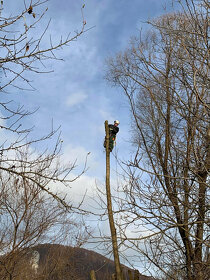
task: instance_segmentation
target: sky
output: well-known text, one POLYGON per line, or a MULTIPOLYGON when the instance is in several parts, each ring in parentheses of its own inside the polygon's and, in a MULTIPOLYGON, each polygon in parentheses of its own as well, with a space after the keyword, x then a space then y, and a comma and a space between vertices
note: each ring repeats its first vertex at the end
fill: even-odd
POLYGON ((49 32, 55 40, 59 40, 60 34, 67 35, 70 31, 73 36, 75 30, 79 30, 81 26, 81 8, 84 2, 85 4, 83 11, 86 22, 86 29, 92 28, 81 36, 76 42, 70 43, 69 47, 63 49, 58 55, 64 62, 51 61, 50 65, 50 69, 54 69, 54 73, 39 76, 34 78, 33 86, 38 90, 29 94, 25 91, 24 98, 30 104, 31 108, 40 107, 39 111, 33 116, 36 120, 36 128, 40 133, 45 132, 50 125, 52 118, 55 126, 61 125, 65 153, 72 157, 76 157, 81 160, 90 151, 89 159, 94 166, 88 170, 88 175, 95 177, 101 176, 104 172, 104 154, 103 150, 104 128, 104 120, 112 122, 116 119, 120 119, 120 132, 117 138, 117 149, 122 156, 130 150, 129 140, 130 138, 130 133, 129 129, 130 125, 129 110, 125 99, 118 89, 111 87, 104 78, 106 71, 105 60, 126 48, 132 35, 138 35, 139 30, 146 24, 142 24, 149 18, 153 18, 164 12, 164 1, 154 0, 143 1, 139 0, 134 0, 130 1, 126 0, 90 0, 86 1, 74 0, 69 1, 61 0, 50 0, 47 5, 48 11, 46 16, 52 19, 49 32))
MULTIPOLYGON (((91 201, 87 199, 96 195, 96 184, 99 186, 104 184, 105 176, 105 154, 103 146, 104 134, 104 121, 108 120, 110 124, 117 118, 120 122, 120 131, 117 136, 116 152, 121 160, 129 159, 132 151, 130 127, 131 123, 129 110, 126 100, 120 90, 112 87, 105 79, 106 69, 105 60, 128 47, 131 36, 138 35, 140 30, 149 28, 146 21, 166 13, 165 8, 172 10, 171 0, 66 0, 51 0, 43 5, 49 9, 41 23, 34 32, 38 35, 51 18, 51 22, 43 42, 48 45, 50 34, 53 41, 58 42, 61 35, 65 38, 70 32, 72 36, 81 28, 82 22, 81 7, 85 4, 83 11, 87 32, 63 49, 55 52, 62 61, 56 60, 46 62, 46 71, 54 71, 46 74, 29 74, 35 91, 25 91, 15 92, 18 96, 18 102, 23 103, 29 110, 40 109, 25 121, 28 126, 35 125, 33 133, 38 137, 44 134, 51 129, 52 120, 55 127, 61 126, 61 137, 63 141, 63 162, 77 160, 78 168, 76 172, 82 169, 87 153, 91 153, 88 157, 88 170, 83 177, 72 185, 71 195, 74 199, 79 201, 87 189, 87 198, 86 207, 90 207, 91 201)), ((14 14, 23 9, 23 0, 4 0, 4 14, 14 14)), ((117 180, 115 174, 118 167, 115 158, 111 155, 111 169, 114 185, 117 180)), ((39 12, 38 8, 35 13, 39 12)))

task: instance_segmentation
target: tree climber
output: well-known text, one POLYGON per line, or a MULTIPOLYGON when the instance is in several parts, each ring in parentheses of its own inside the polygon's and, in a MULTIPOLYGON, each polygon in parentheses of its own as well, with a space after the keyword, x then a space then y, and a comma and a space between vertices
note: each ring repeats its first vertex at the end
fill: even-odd
MULTIPOLYGON (((112 124, 107 125, 109 126, 109 150, 111 153, 114 147, 116 138, 116 135, 119 131, 119 127, 117 126, 121 123, 117 120, 115 120, 114 123, 114 125, 112 124)), ((105 137, 104 146, 106 149, 106 139, 105 137)))

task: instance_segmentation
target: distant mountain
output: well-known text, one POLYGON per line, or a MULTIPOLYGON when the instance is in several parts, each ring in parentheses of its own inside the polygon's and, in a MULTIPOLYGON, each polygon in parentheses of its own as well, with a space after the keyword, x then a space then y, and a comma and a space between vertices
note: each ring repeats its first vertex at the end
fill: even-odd
MULTIPOLYGON (((114 266, 114 262, 95 252, 81 248, 52 244, 41 244, 32 248, 28 248, 20 251, 16 251, 10 254, 0 256, 0 279, 25 280, 90 280, 90 271, 94 269, 97 280, 112 280, 115 269, 114 266)), ((128 275, 129 273, 133 275, 138 272, 130 269, 122 264, 124 280, 135 280, 133 278, 129 279, 128 275)), ((154 278, 142 275, 138 273, 139 278, 134 278, 139 280, 154 280, 154 278)))
MULTIPOLYGON (((115 270, 114 267, 114 262, 99 254, 95 252, 86 249, 53 244, 44 244, 36 246, 32 249, 31 254, 31 258, 30 262, 37 274, 45 275, 50 274, 49 280, 74 280, 90 280, 90 271, 94 269, 97 280, 107 280, 112 279, 111 277, 115 270)), ((129 280, 128 276, 128 272, 129 268, 122 265, 125 278, 125 280, 129 280)), ((139 280, 154 280, 154 278, 146 276, 139 274, 139 280)), ((134 276, 134 272, 132 269, 131 272, 134 276)))

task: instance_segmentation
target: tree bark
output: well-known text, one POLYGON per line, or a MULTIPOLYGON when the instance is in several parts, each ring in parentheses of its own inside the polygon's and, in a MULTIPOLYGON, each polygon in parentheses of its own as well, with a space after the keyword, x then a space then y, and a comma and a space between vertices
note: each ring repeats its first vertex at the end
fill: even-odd
POLYGON ((132 271, 128 270, 128 276, 129 280, 133 280, 134 278, 133 279, 133 275, 132 271))
POLYGON ((139 271, 137 270, 135 270, 134 275, 134 280, 139 280, 139 271))

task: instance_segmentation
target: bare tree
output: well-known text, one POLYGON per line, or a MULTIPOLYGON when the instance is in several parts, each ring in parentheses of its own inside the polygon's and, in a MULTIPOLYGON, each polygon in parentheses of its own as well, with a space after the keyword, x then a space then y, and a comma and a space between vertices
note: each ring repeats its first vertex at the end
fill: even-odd
POLYGON ((4 78, 4 82, 1 86, 1 91, 8 90, 8 86, 20 88, 15 82, 20 82, 21 79, 24 83, 30 84, 30 81, 23 75, 28 72, 43 73, 44 66, 43 62, 50 59, 59 59, 56 55, 55 51, 63 47, 76 40, 83 34, 86 23, 82 13, 82 26, 80 31, 76 31, 72 37, 70 31, 66 38, 63 38, 61 33, 59 42, 55 43, 53 42, 53 38, 49 37, 49 43, 47 44, 45 40, 46 34, 50 24, 50 20, 48 23, 43 29, 43 30, 35 34, 34 30, 41 22, 45 16, 48 9, 46 5, 47 0, 42 1, 40 0, 22 1, 24 7, 21 13, 10 17, 4 17, 3 1, 1 2, 0 27, 1 32, 0 41, 0 46, 2 55, 0 59, 1 71, 4 78))
MULTIPOLYGON (((45 161, 43 162, 33 167, 30 164, 31 172, 33 168, 36 175, 35 183, 25 177, 21 178, 15 174, 1 177, 0 214, 1 227, 0 240, 0 250, 2 255, 0 259, 0 263, 1 279, 15 279, 24 273, 24 270, 19 269, 23 266, 24 261, 30 268, 30 264, 26 262, 26 256, 29 252, 25 248, 30 248, 39 243, 48 242, 52 243, 56 242, 60 242, 64 243, 70 241, 73 243, 73 239, 77 236, 79 225, 79 221, 68 209, 61 207, 61 204, 53 196, 43 192, 37 183, 39 181, 42 185, 46 185, 48 182, 48 178, 43 175, 47 172, 49 175, 49 169, 45 161)), ((19 172, 28 170, 26 156, 33 156, 26 153, 22 153, 20 161, 22 162, 22 167, 19 166, 19 172)))
POLYGON ((21 180, 27 180, 38 185, 41 190, 46 192, 55 198, 66 207, 69 205, 46 187, 50 182, 56 182, 68 185, 73 180, 68 180, 68 175, 74 167, 74 163, 67 166, 61 166, 58 162, 61 145, 61 141, 59 136, 51 151, 36 151, 37 154, 30 158, 29 155, 25 161, 25 167, 21 168, 23 163, 14 154, 21 154, 24 147, 29 151, 31 146, 32 150, 36 148, 36 144, 52 138, 58 130, 52 127, 51 131, 46 135, 37 139, 30 137, 30 133, 32 129, 23 127, 24 118, 33 113, 24 108, 22 105, 18 105, 18 99, 14 101, 9 99, 8 92, 12 87, 18 90, 22 89, 29 90, 28 85, 32 88, 31 84, 27 77, 27 73, 44 73, 43 62, 49 59, 57 59, 55 51, 69 44, 83 34, 86 22, 85 22, 82 11, 82 25, 81 30, 77 32, 72 36, 68 35, 64 40, 62 37, 58 43, 53 43, 53 38, 49 38, 48 46, 43 40, 49 27, 49 22, 40 33, 35 34, 34 30, 44 17, 47 11, 46 1, 22 1, 24 8, 21 13, 14 16, 4 17, 4 4, 1 0, 0 19, 0 46, 1 52, 0 65, 0 69, 2 77, 1 82, 1 98, 0 102, 1 114, 0 118, 1 122, 0 126, 2 138, 0 146, 1 164, 0 162, 1 177, 17 176, 21 180), (34 167, 42 165, 44 172, 38 170, 34 167))
POLYGON ((121 204, 123 222, 119 223, 122 238, 125 245, 130 246, 142 255, 162 273, 168 279, 207 279, 206 270, 208 255, 209 238, 208 225, 208 197, 207 188, 209 181, 210 158, 209 115, 208 91, 209 85, 208 70, 209 66, 208 35, 208 11, 209 5, 207 1, 187 1, 180 1, 182 8, 182 12, 165 15, 150 23, 152 27, 151 31, 139 38, 134 38, 129 49, 115 58, 110 60, 108 78, 114 85, 121 87, 128 99, 133 119, 133 143, 137 148, 136 153, 132 159, 126 163, 128 176, 127 183, 124 187, 124 200, 121 204), (132 228, 135 233, 135 237, 127 236, 127 229, 132 228))
MULTIPOLYGON (((1 33, 0 38, 0 47, 1 53, 0 62, 1 84, 1 99, 0 103, 1 113, 1 130, 9 131, 20 135, 29 132, 30 129, 23 128, 20 122, 23 118, 31 114, 30 112, 21 105, 15 105, 19 102, 15 99, 16 103, 9 99, 8 91, 12 89, 21 90, 32 90, 34 89, 28 74, 37 73, 45 73, 46 71, 45 60, 55 60, 59 59, 56 55, 56 51, 76 40, 84 33, 86 21, 85 20, 82 13, 82 26, 80 31, 76 31, 74 35, 68 34, 65 39, 60 34, 60 39, 58 43, 53 42, 53 38, 49 37, 47 44, 46 34, 50 25, 50 21, 40 30, 40 24, 45 17, 48 8, 46 7, 47 0, 42 1, 40 0, 31 1, 22 1, 23 7, 22 12, 16 15, 8 17, 4 17, 4 2, 1 0, 0 19, 0 29, 1 33), (40 31, 36 32, 33 31, 39 28, 40 31)), ((13 148, 21 144, 23 139, 18 139, 18 141, 14 143, 13 148)))
POLYGON ((75 163, 69 163, 63 166, 60 162, 61 141, 60 136, 56 136, 58 129, 52 128, 48 134, 36 139, 29 134, 33 129, 24 127, 24 119, 33 113, 18 104, 18 98, 11 100, 8 93, 12 90, 29 90, 33 87, 28 77, 30 73, 42 74, 46 71, 43 62, 49 59, 58 59, 55 51, 74 41, 84 33, 86 23, 82 15, 82 23, 81 30, 72 35, 68 35, 65 39, 61 38, 58 43, 54 43, 51 37, 47 46, 44 38, 49 27, 49 22, 40 33, 34 31, 45 16, 47 11, 46 1, 31 1, 22 1, 23 9, 20 14, 8 17, 4 15, 4 2, 1 0, 0 19, 0 47, 1 53, 0 62, 1 84, 0 91, 1 95, 0 106, 1 113, 0 120, 1 141, 0 146, 0 223, 1 227, 0 240, 0 267, 1 279, 20 279, 21 275, 16 268, 21 266, 21 258, 25 253, 25 249, 43 241, 58 242, 68 240, 76 226, 78 232, 79 222, 74 220, 73 213, 80 213, 79 206, 73 206, 71 201, 66 198, 66 194, 56 191, 61 184, 69 188, 71 183, 85 172, 86 166, 80 174, 73 179, 69 179, 69 175, 75 167, 75 163), (48 149, 43 149, 44 142, 54 138, 58 140, 49 143, 48 149))

